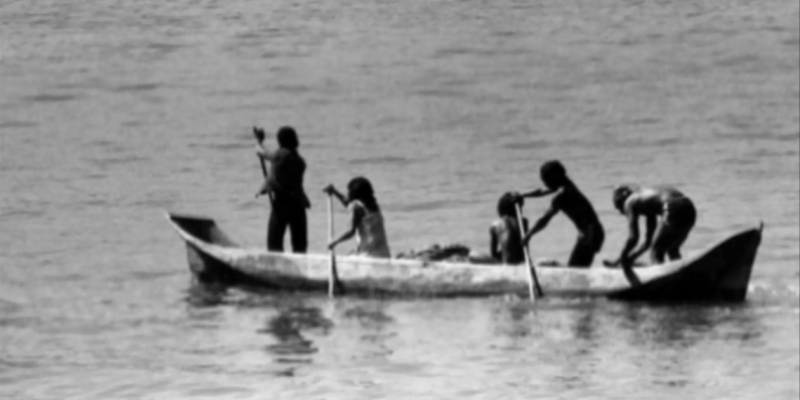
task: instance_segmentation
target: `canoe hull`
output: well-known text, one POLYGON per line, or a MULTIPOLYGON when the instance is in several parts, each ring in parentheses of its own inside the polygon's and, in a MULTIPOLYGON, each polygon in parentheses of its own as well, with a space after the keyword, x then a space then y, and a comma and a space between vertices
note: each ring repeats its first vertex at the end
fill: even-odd
MULTIPOLYGON (((595 268, 537 267, 536 271, 545 296, 603 296, 623 300, 666 301, 742 301, 746 299, 747 287, 761 236, 761 229, 752 229, 740 233, 705 251, 679 261, 635 269, 632 276, 619 269, 595 268)), ((168 219, 186 244, 189 267, 198 281, 205 283, 243 284, 278 290, 327 292, 330 257, 325 254, 300 254, 278 253, 238 247, 210 218, 167 213, 168 219)), ((373 296, 433 297, 515 295, 528 296, 527 272, 525 267, 499 266, 398 259, 376 259, 357 256, 340 256, 336 258, 339 283, 346 293, 373 296)))
POLYGON ((721 244, 706 251, 697 261, 698 267, 682 269, 676 273, 667 275, 641 285, 636 285, 626 290, 611 294, 609 297, 622 300, 643 300, 664 302, 697 301, 707 300, 736 302, 745 301, 752 269, 761 239, 761 227, 734 235, 721 244))

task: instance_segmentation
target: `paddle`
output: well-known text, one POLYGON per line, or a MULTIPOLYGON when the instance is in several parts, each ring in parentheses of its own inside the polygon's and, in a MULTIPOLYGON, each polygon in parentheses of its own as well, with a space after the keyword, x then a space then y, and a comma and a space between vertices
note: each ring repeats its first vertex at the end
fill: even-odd
MULTIPOLYGON (((259 159, 263 177, 264 177, 264 182, 260 190, 256 194, 256 198, 260 195, 267 189, 268 181, 268 174, 266 166, 265 161, 261 156, 258 156, 258 160, 259 159)), ((265 138, 264 130, 253 126, 253 134, 259 144, 262 144, 265 138)), ((268 193, 271 203, 273 200, 272 193, 270 192, 268 193)))
MULTIPOLYGON (((335 254, 335 252, 332 248, 330 251, 329 278, 328 293, 331 298, 335 297, 335 288, 337 280, 337 276, 335 254)), ((333 205, 333 197, 332 193, 328 193, 328 243, 333 242, 334 232, 334 222, 332 209, 333 205)))
POLYGON ((527 268, 528 266, 528 283, 530 300, 535 301, 537 297, 543 297, 543 293, 538 281, 534 266, 532 262, 527 244, 524 243, 525 231, 521 209, 519 203, 515 203, 517 218, 523 247, 527 268))

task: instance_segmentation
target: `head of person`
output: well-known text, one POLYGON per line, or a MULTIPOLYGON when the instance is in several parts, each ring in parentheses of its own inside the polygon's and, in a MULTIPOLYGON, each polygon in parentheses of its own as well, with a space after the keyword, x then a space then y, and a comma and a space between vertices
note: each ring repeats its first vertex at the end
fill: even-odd
POLYGON ((549 189, 557 189, 563 186, 567 181, 567 175, 566 170, 559 160, 552 160, 544 163, 540 170, 540 175, 543 182, 549 189))
MULTIPOLYGON (((498 215, 502 217, 509 217, 516 218, 516 202, 518 196, 511 192, 507 192, 502 195, 498 201, 497 208, 498 215)), ((520 197, 520 208, 523 204, 520 197)))
POLYGON ((618 186, 613 190, 612 195, 612 199, 614 206, 620 213, 624 214, 625 212, 624 207, 627 200, 635 191, 635 186, 628 184, 623 184, 618 186))
POLYGON ((348 196, 348 202, 357 201, 361 202, 369 211, 379 211, 379 207, 375 198, 373 188, 369 180, 364 177, 359 176, 359 177, 354 178, 347 184, 348 196))
POLYGON ((296 150, 299 146, 299 141, 295 130, 290 126, 282 126, 278 131, 277 136, 277 140, 280 147, 285 148, 291 150, 296 150))

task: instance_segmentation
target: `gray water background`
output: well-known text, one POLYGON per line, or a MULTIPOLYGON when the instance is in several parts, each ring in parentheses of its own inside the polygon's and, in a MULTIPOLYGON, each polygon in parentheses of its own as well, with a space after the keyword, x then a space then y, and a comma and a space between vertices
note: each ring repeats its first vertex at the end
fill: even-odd
MULTIPOLYGON (((793 0, 741 1, 506 0, 310 1, 197 0, 157 1, 6 0, 0 3, 0 397, 11 399, 234 399, 267 398, 315 399, 406 398, 788 399, 800 397, 800 321, 798 317, 800 132, 800 6, 793 0), (657 306, 582 299, 545 299, 533 305, 516 298, 436 300, 328 299, 322 296, 205 290, 192 285, 182 244, 163 218, 164 210, 210 215, 243 246, 263 246, 268 204, 252 197, 261 179, 250 130, 255 124, 273 131, 285 123, 297 127, 308 166, 306 183, 313 205, 309 217, 311 251, 323 251, 327 233, 324 186, 364 174, 374 182, 394 253, 454 241, 485 252, 497 198, 505 191, 537 188, 540 163, 558 157, 596 208, 609 234, 600 258, 613 258, 622 246, 626 226, 610 203, 610 190, 618 183, 673 184, 694 199, 700 214, 684 253, 701 250, 736 230, 767 224, 745 305, 657 306)), ((566 258, 575 238, 574 228, 561 216, 531 242, 535 257, 566 258)), ((531 219, 545 210, 546 199, 527 202, 525 212, 531 219)), ((335 223, 344 228, 347 214, 338 208, 335 223)))

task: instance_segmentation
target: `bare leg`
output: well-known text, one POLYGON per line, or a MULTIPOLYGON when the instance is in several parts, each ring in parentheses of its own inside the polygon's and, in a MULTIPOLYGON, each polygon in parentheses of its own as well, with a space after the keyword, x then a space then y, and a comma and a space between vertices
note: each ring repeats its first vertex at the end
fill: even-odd
POLYGON ((291 239, 293 251, 295 253, 306 253, 307 249, 307 219, 305 209, 299 209, 294 212, 289 223, 289 227, 291 232, 291 239))
POLYGON ((680 251, 680 247, 681 247, 688 237, 689 232, 692 227, 688 226, 682 228, 683 232, 679 234, 674 243, 670 247, 667 251, 670 261, 678 260, 682 258, 680 251))
POLYGON ((568 266, 573 267, 587 267, 591 266, 593 259, 595 255, 595 246, 590 243, 585 243, 585 241, 579 239, 579 240, 574 247, 568 262, 568 266))
POLYGON ((664 263, 666 259, 665 255, 669 255, 670 260, 676 260, 680 258, 680 247, 687 237, 690 226, 677 226, 667 223, 661 222, 657 230, 653 243, 651 251, 651 260, 653 264, 659 264, 664 263))
POLYGON ((267 249, 270 251, 283 252, 283 241, 288 222, 284 214, 284 210, 276 209, 275 205, 273 205, 268 224, 267 239, 267 249))
POLYGON ((686 240, 696 221, 697 216, 695 207, 689 199, 685 199, 671 204, 669 215, 664 216, 670 231, 670 237, 664 247, 671 261, 678 260, 681 258, 680 248, 686 240))

